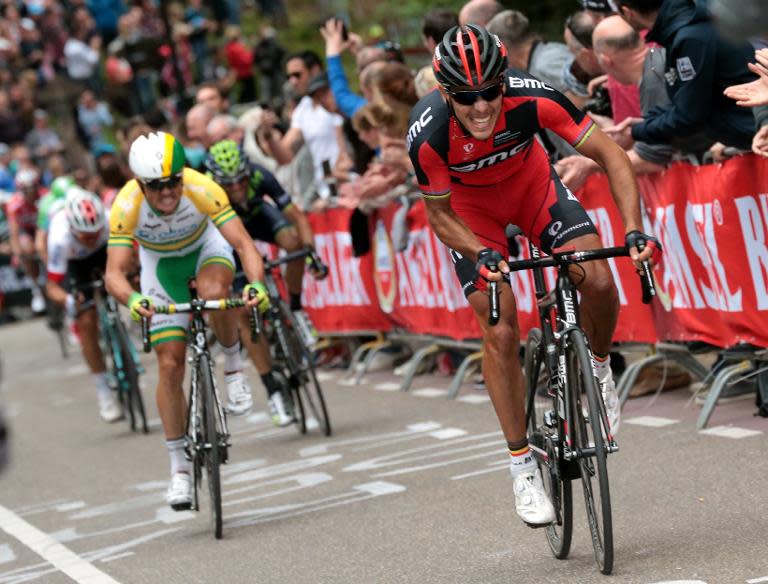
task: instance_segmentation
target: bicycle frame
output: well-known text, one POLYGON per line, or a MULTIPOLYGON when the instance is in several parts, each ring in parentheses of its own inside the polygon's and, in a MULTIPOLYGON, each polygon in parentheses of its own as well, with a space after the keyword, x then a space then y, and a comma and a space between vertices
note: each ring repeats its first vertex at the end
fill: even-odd
MULTIPOLYGON (((562 426, 563 436, 563 460, 568 461, 594 454, 594 449, 575 449, 571 432, 570 416, 576 400, 569 377, 566 359, 566 348, 571 334, 577 330, 581 331, 578 296, 576 288, 570 278, 567 263, 555 263, 557 274, 555 288, 551 291, 547 290, 543 267, 533 266, 534 285, 541 326, 544 354, 543 361, 548 373, 548 392, 554 401, 554 412, 565 422, 562 426)), ((541 252, 533 243, 529 243, 532 260, 541 260, 541 252)), ((619 448, 612 436, 607 446, 608 453, 617 452, 619 448)), ((546 423, 552 427, 557 427, 557 420, 549 419, 546 423)), ((605 411, 601 408, 601 417, 606 420, 606 429, 608 425, 605 411)), ((533 408, 528 407, 528 416, 532 415, 533 408)), ((541 456, 546 454, 540 451, 541 456)))

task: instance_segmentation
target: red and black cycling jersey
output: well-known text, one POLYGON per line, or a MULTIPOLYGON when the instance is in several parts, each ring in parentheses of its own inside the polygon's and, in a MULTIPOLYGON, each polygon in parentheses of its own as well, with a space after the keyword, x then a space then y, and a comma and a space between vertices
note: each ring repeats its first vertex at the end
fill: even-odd
POLYGON ((459 122, 439 92, 435 90, 425 96, 414 106, 410 117, 407 144, 419 186, 425 196, 439 197, 447 194, 458 185, 479 186, 495 184, 514 175, 534 173, 549 175, 549 161, 544 149, 534 136, 543 129, 551 129, 576 148, 583 143, 594 128, 592 120, 561 93, 527 73, 513 69, 507 69, 504 74, 505 87, 500 113, 491 137, 485 140, 475 140, 459 122))

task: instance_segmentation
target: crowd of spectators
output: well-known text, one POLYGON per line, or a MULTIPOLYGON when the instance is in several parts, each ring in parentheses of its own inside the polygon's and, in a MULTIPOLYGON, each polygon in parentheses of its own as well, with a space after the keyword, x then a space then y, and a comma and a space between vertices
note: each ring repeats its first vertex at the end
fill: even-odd
MULTIPOLYGON (((287 18, 281 1, 260 2, 261 9, 273 17, 252 39, 243 35, 238 2, 204 4, 202 0, 165 4, 150 0, 1 0, 0 9, 0 188, 9 196, 17 189, 13 178, 26 167, 36 169, 42 192, 56 177, 69 174, 81 185, 109 199, 128 176, 124 157, 133 138, 151 129, 169 129, 183 142, 189 165, 200 168, 208 148, 221 139, 238 140, 251 160, 272 170, 301 207, 311 211, 337 206, 355 209, 354 221, 360 222, 374 208, 396 202, 407 208, 418 196, 405 146, 409 112, 419 98, 436 88, 429 57, 445 32, 455 24, 479 23, 498 35, 507 49, 511 67, 527 71, 589 112, 603 130, 625 148, 638 174, 659 172, 679 158, 700 163, 753 151, 768 156, 768 54, 759 41, 724 39, 702 3, 691 0, 582 0, 563 24, 561 39, 545 40, 523 12, 505 9, 497 0, 470 0, 457 12, 438 6, 423 16, 423 51, 407 64, 397 44, 380 39, 367 40, 339 18, 327 19, 317 34, 324 45, 324 55, 296 47, 288 54, 279 41, 279 28, 287 18)), ((602 170, 552 133, 540 135, 562 180, 574 190, 590 175, 602 170)), ((358 241, 355 252, 364 253, 368 246, 358 241)))

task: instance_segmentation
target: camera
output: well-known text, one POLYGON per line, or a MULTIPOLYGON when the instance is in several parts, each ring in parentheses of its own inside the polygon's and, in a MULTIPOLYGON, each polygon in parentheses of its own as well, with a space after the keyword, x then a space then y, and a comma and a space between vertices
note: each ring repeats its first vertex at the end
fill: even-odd
POLYGON ((595 90, 591 99, 590 99, 584 104, 583 109, 587 112, 607 117, 612 117, 612 108, 609 95, 607 89, 601 85, 595 90))

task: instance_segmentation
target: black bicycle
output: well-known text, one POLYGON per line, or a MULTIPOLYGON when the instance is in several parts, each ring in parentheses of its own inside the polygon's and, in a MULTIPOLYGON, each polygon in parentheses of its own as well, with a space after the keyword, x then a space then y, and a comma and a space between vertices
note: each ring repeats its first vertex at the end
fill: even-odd
POLYGON ((132 431, 136 431, 140 427, 143 433, 149 432, 144 402, 139 381, 139 377, 144 371, 139 359, 139 355, 129 335, 128 330, 120 315, 117 301, 106 292, 103 280, 99 277, 87 283, 74 285, 72 289, 73 295, 88 290, 93 290, 93 299, 82 303, 78 310, 78 315, 96 305, 101 337, 102 350, 107 362, 108 374, 111 383, 116 390, 124 413, 126 413, 132 431))
MULTIPOLYGON (((573 526, 572 480, 581 479, 595 557, 602 573, 611 574, 614 558, 612 515, 606 455, 618 451, 618 446, 611 432, 588 341, 580 325, 576 287, 569 276, 569 267, 583 262, 630 255, 626 246, 583 251, 562 250, 544 258, 533 244, 529 244, 532 259, 508 262, 510 271, 533 270, 535 289, 541 326, 529 332, 524 355, 524 369, 526 384, 526 419, 529 443, 542 473, 543 483, 556 511, 556 521, 544 529, 553 554, 559 559, 566 558, 570 550, 573 526), (547 267, 555 267, 557 274, 555 290, 547 291, 543 269, 547 267)), ((645 263, 641 279, 644 302, 649 302, 655 293, 649 266, 645 263)), ((491 290, 491 301, 498 293, 494 285, 491 290)), ((498 299, 495 313, 498 320, 498 299)))
POLYGON ((283 264, 306 256, 320 271, 324 267, 311 248, 298 251, 291 252, 275 260, 265 262, 265 282, 271 305, 265 316, 265 330, 272 352, 274 370, 286 381, 291 393, 290 398, 294 418, 302 434, 307 432, 313 420, 317 422, 326 436, 331 436, 331 424, 323 392, 315 371, 313 351, 302 337, 297 319, 281 295, 273 272, 283 264))
MULTIPOLYGON (((192 317, 188 338, 192 367, 186 426, 186 456, 192 461, 194 481, 193 510, 200 511, 198 492, 202 481, 202 471, 205 467, 210 499, 211 518, 216 540, 222 538, 223 530, 220 466, 228 461, 228 450, 231 445, 225 412, 222 406, 213 372, 213 365, 207 343, 205 311, 226 310, 245 307, 245 302, 240 298, 230 298, 215 300, 205 300, 197 298, 195 289, 190 287, 191 301, 183 303, 154 306, 155 312, 161 314, 191 313, 192 317)), ((251 333, 254 340, 259 337, 261 326, 258 310, 252 309, 250 315, 251 333)), ((142 337, 145 353, 151 350, 149 331, 150 318, 142 318, 142 337)))

